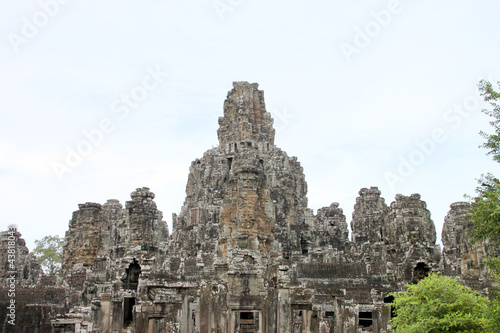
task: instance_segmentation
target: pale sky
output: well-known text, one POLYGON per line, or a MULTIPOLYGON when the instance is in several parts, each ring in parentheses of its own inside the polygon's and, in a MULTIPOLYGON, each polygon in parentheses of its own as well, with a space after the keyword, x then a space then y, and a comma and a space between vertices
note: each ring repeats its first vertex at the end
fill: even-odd
POLYGON ((432 214, 440 243, 442 223, 451 203, 464 200, 463 194, 473 194, 477 177, 486 172, 498 173, 498 168, 479 146, 483 141, 477 132, 490 130, 487 116, 479 111, 487 106, 476 94, 479 79, 500 80, 500 1, 430 0, 372 1, 225 0, 149 1, 3 0, 0 4, 0 231, 15 223, 32 251, 35 240, 50 234, 63 236, 79 203, 118 199, 124 205, 134 188, 148 186, 156 195, 156 202, 170 226, 172 213, 178 213, 184 200, 189 164, 217 143, 218 117, 223 115, 223 102, 234 81, 257 82, 265 94, 267 109, 275 120, 276 145, 301 161, 308 184, 309 207, 315 210, 338 201, 349 223, 359 189, 377 185, 389 205, 397 194, 420 193, 432 214))

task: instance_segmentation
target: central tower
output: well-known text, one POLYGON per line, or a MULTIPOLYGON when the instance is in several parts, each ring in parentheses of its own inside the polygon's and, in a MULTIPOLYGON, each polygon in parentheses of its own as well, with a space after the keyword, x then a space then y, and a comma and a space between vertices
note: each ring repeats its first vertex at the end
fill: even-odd
POLYGON ((224 117, 219 118, 220 127, 218 133, 220 146, 224 149, 228 164, 228 176, 222 208, 220 225, 221 231, 218 252, 222 255, 216 260, 227 273, 227 304, 229 312, 229 328, 239 332, 243 329, 248 332, 261 332, 262 321, 267 319, 265 308, 269 307, 267 300, 268 287, 266 283, 267 269, 275 260, 279 252, 274 240, 275 214, 266 172, 271 169, 267 158, 269 150, 274 147, 274 132, 272 119, 265 109, 263 92, 256 89, 259 85, 237 82, 229 93, 224 103, 224 117))
POLYGON ((220 127, 217 132, 220 146, 225 147, 232 144, 234 149, 238 149, 238 144, 266 144, 273 145, 274 141, 275 131, 273 127, 273 120, 265 108, 264 97, 263 91, 258 90, 258 83, 234 82, 232 90, 228 93, 227 98, 224 103, 224 116, 219 118, 219 123, 220 127))
MULTIPOLYGON (((204 153, 203 157, 192 162, 190 169, 186 191, 187 196, 179 216, 173 217, 172 250, 176 255, 170 256, 170 272, 196 279, 206 276, 201 285, 200 310, 201 329, 230 327, 230 332, 254 327, 256 332, 264 332, 263 327, 275 327, 279 316, 276 311, 278 299, 278 267, 285 267, 294 255, 301 255, 309 242, 306 223, 313 215, 307 208, 307 187, 302 168, 295 157, 290 157, 274 145, 275 132, 270 114, 266 111, 263 91, 258 90, 258 83, 234 82, 233 89, 229 91, 223 107, 224 116, 219 118, 218 140, 220 145, 204 153)), ((285 326, 278 331, 290 331, 285 326)))

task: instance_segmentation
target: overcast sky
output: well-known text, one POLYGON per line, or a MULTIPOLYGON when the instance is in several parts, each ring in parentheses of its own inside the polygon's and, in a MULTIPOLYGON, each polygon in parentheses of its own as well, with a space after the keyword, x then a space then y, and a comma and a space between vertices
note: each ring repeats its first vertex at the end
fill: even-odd
POLYGON ((156 202, 170 226, 172 213, 178 213, 184 200, 190 162, 218 143, 216 132, 224 100, 234 81, 257 82, 265 92, 266 106, 276 123, 276 145, 301 161, 308 184, 309 207, 315 210, 338 201, 349 222, 358 192, 363 187, 378 186, 389 205, 397 194, 420 193, 432 214, 440 243, 442 223, 451 203, 464 200, 463 194, 473 194, 477 179, 484 172, 498 173, 498 168, 479 146, 483 141, 478 131, 490 130, 487 117, 480 110, 488 106, 477 96, 477 84, 480 79, 500 80, 500 1, 442 0, 358 1, 240 0, 134 1, 4 0, 0 2, 0 230, 6 230, 9 224, 17 224, 31 251, 35 240, 50 234, 63 236, 79 203, 118 199, 123 205, 135 188, 147 186, 156 194, 156 202))

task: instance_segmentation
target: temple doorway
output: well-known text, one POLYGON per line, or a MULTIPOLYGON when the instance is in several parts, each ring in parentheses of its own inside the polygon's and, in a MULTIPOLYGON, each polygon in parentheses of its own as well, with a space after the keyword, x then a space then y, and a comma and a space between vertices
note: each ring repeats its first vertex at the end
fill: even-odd
POLYGON ((234 333, 257 333, 261 332, 260 327, 260 317, 258 311, 234 311, 234 333))

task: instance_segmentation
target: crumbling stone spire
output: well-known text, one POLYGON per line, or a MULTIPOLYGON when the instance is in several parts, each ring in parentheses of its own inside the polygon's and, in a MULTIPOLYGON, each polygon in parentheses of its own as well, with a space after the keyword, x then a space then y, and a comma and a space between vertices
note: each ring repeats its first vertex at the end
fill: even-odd
POLYGON ((145 241, 153 241, 157 236, 157 232, 165 233, 168 237, 168 230, 162 220, 163 214, 157 209, 156 204, 153 200, 155 198, 155 194, 147 187, 142 187, 131 193, 132 200, 126 202, 126 218, 128 218, 130 231, 129 234, 131 242, 141 243, 145 241))
POLYGON ((466 202, 457 202, 450 205, 450 210, 446 216, 442 232, 444 268, 444 273, 453 276, 462 276, 462 278, 480 277, 485 278, 489 275, 487 266, 482 259, 491 256, 495 256, 500 248, 493 243, 490 244, 489 240, 483 240, 474 242, 470 233, 474 230, 474 226, 469 217, 470 212, 470 205, 466 202))
MULTIPOLYGON (((38 280, 43 274, 41 267, 34 255, 30 253, 21 234, 17 229, 9 228, 8 230, 0 232, 0 288, 3 286, 10 286, 9 280, 14 274, 17 286, 22 285, 24 286, 36 284, 38 280), (10 257, 14 254, 14 258, 10 257)), ((7 292, 3 295, 7 296, 7 292)))
POLYGON ((226 99, 224 103, 224 116, 219 118, 219 122, 218 137, 221 147, 232 144, 231 150, 237 150, 240 143, 247 144, 250 142, 255 144, 262 143, 274 144, 275 131, 273 127, 273 120, 265 108, 264 97, 264 92, 258 89, 258 84, 245 82, 233 82, 233 89, 229 91, 226 99))
POLYGON ((359 191, 359 196, 354 207, 353 218, 351 225, 353 233, 352 234, 352 238, 355 243, 361 244, 365 242, 377 242, 384 241, 387 231, 385 230, 385 225, 384 221, 389 212, 389 209, 381 195, 381 191, 376 187, 371 187, 370 189, 364 188, 359 191))
POLYGON ((421 200, 420 194, 413 194, 409 196, 398 194, 395 201, 391 203, 386 228, 388 231, 388 237, 391 242, 402 244, 420 242, 434 245, 436 240, 436 230, 429 211, 425 202, 421 200))
POLYGON ((102 204, 88 202, 84 204, 79 204, 79 210, 74 212, 69 224, 69 229, 66 233, 63 248, 63 258, 62 269, 65 276, 76 264, 82 264, 87 267, 91 265, 93 261, 97 258, 99 250, 102 246, 102 236, 105 234, 101 232, 101 228, 107 229, 107 223, 101 220, 102 204))

